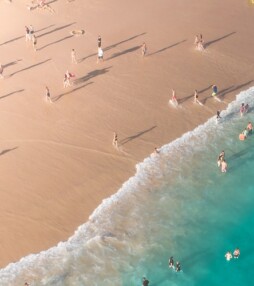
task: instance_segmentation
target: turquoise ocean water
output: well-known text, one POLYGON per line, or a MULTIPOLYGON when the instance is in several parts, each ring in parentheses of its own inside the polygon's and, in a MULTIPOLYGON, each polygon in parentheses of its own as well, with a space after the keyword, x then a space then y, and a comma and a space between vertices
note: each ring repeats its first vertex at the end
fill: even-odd
POLYGON ((128 180, 116 194, 102 203, 91 216, 88 222, 80 227, 67 242, 61 242, 57 246, 36 255, 30 255, 0 270, 0 285, 23 285, 26 280, 31 285, 41 285, 58 286, 62 285, 113 286, 136 286, 141 285, 142 276, 146 276, 150 282, 149 286, 210 286, 217 285, 230 286, 239 285, 243 286, 252 285, 252 277, 254 262, 254 211, 253 207, 254 197, 254 134, 244 141, 238 141, 238 136, 250 120, 254 123, 254 113, 251 109, 242 119, 239 114, 240 103, 245 102, 254 107, 254 87, 241 92, 222 114, 223 119, 217 124, 214 117, 204 124, 173 142, 162 147, 159 155, 152 155, 136 166, 137 170, 136 175, 128 180), (228 173, 221 173, 216 163, 217 155, 225 149, 228 166, 228 173), (167 267, 170 255, 181 262, 183 272, 177 273, 167 267), (238 246, 241 251, 240 258, 226 261, 224 256, 227 250, 233 251, 238 246))

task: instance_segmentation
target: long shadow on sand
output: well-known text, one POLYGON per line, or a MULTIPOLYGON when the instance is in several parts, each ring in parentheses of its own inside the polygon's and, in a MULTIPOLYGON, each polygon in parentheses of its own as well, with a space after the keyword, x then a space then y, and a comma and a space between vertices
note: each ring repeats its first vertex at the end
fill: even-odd
POLYGON ((187 39, 183 40, 174 44, 168 46, 154 52, 148 54, 147 56, 151 56, 165 51, 184 42, 187 41, 185 40, 187 39))
POLYGON ((232 32, 230 33, 225 35, 219 38, 213 40, 206 43, 205 44, 205 48, 215 43, 228 37, 236 33, 237 32, 232 32))
POLYGON ((13 147, 15 148, 6 149, 0 152, 0 156, 4 155, 5 154, 18 148, 19 147, 13 147))
POLYGON ((8 67, 16 64, 20 61, 22 61, 22 59, 17 60, 12 62, 10 62, 4 65, 3 66, 4 69, 8 67))
POLYGON ((141 46, 137 46, 130 48, 120 52, 115 53, 111 56, 108 58, 106 59, 108 60, 121 56, 125 54, 133 52, 139 49, 140 47, 141 46))
POLYGON ((55 44, 63 41, 73 37, 73 35, 68 35, 70 36, 67 36, 54 42, 48 44, 36 50, 38 51, 43 50, 45 48, 55 44))
POLYGON ((15 91, 0 97, 0 99, 2 99, 10 96, 14 94, 23 92, 25 90, 23 89, 19 89, 21 90, 17 90, 15 91))
POLYGON ((152 127, 145 130, 139 132, 133 135, 123 139, 123 140, 120 141, 120 145, 118 146, 122 146, 124 145, 130 141, 131 141, 141 136, 146 133, 151 131, 158 126, 155 126, 157 125, 153 126, 152 127))
MULTIPOLYGON (((194 98, 194 93, 192 94, 182 98, 178 99, 179 104, 181 104, 191 98, 195 99, 194 98)), ((213 86, 211 85, 201 90, 198 90, 198 94, 200 94, 208 90, 213 86)), ((199 100, 203 103, 205 103, 201 101, 203 100, 199 100)))
POLYGON ((66 28, 71 26, 77 22, 72 22, 72 23, 62 26, 61 26, 50 31, 44 33, 37 36, 37 38, 43 37, 44 36, 58 31, 66 28))
POLYGON ((51 58, 48 59, 43 61, 30 66, 22 69, 11 74, 8 76, 10 77, 16 74, 21 72, 35 67, 43 64, 51 60, 51 58))
MULTIPOLYGON (((107 51, 118 46, 119 45, 125 43, 141 36, 146 34, 146 32, 142 32, 144 33, 138 34, 129 38, 125 40, 123 40, 114 44, 111 45, 104 48, 102 49, 105 51, 107 51)), ((88 58, 92 57, 97 55, 97 53, 95 53, 88 55, 89 56, 83 58, 78 61, 81 62, 87 59, 88 58)))
POLYGON ((57 101, 62 97, 69 94, 74 93, 74 92, 83 88, 91 84, 93 84, 93 82, 88 82, 88 83, 81 86, 75 88, 67 92, 61 94, 53 98, 52 99, 53 102, 56 102, 57 101))
POLYGON ((88 74, 75 80, 74 83, 75 85, 78 84, 85 82, 97 76, 102 75, 108 72, 109 72, 109 70, 112 66, 108 67, 102 69, 98 69, 88 73, 88 74))
MULTIPOLYGON (((25 35, 23 35, 18 37, 17 37, 7 41, 1 44, 0 45, 0 46, 13 42, 22 38, 26 39, 25 38, 25 35)), ((46 27, 39 30, 36 30, 35 33, 42 31, 51 27, 55 25, 53 24, 51 25, 50 25, 46 27)))

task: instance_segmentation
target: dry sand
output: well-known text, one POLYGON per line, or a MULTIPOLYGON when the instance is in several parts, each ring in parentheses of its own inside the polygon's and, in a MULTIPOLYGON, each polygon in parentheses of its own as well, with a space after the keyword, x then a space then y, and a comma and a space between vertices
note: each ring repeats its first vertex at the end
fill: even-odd
POLYGON ((63 0, 48 1, 56 13, 36 10, 28 11, 25 0, 0 1, 0 17, 2 24, 0 35, 0 61, 5 67, 4 72, 5 78, 0 80, 0 132, 1 136, 0 163, 1 184, 0 189, 0 215, 1 251, 0 266, 2 267, 26 255, 44 250, 71 236, 77 227, 86 221, 94 209, 107 197, 116 192, 127 179, 135 173, 135 164, 149 155, 155 147, 168 143, 202 123, 215 114, 217 109, 224 109, 237 93, 253 85, 254 75, 253 31, 254 9, 246 0, 196 0, 188 1, 156 0, 123 1, 115 0, 74 0, 70 2, 63 0), (24 25, 34 25, 38 41, 36 53, 25 41, 24 25), (193 48, 194 35, 201 32, 207 45, 204 54, 193 48), (63 76, 67 69, 76 75, 76 83, 72 88, 63 89, 63 76), (104 63, 96 64, 97 38, 101 34, 105 58, 104 63), (214 82, 219 88, 224 102, 220 103, 211 98, 211 86, 214 82), (167 105, 174 87, 181 105, 177 110, 167 105), (112 143, 114 130, 118 133, 122 152, 114 149, 112 143), (203 106, 193 104, 193 90, 198 88, 203 106), (49 85, 54 104, 45 103, 45 85, 49 85), (75 48, 80 61, 78 65, 71 64, 70 51, 75 48), (139 48, 144 40, 148 45, 148 55, 143 59, 139 48), (69 32, 74 29, 85 29, 85 36, 72 37, 69 32))

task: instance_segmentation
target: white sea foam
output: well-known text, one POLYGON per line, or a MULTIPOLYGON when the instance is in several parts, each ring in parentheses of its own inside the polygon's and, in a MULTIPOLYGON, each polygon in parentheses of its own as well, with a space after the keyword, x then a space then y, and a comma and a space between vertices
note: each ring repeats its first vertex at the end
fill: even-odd
MULTIPOLYGON (((204 150, 208 139, 223 131, 225 123, 239 119, 239 109, 241 102, 249 103, 250 107, 254 106, 254 87, 237 95, 236 101, 230 103, 226 110, 221 113, 222 119, 220 123, 216 124, 215 117, 211 118, 204 124, 185 134, 180 138, 169 144, 162 146, 159 154, 149 156, 142 162, 136 165, 136 174, 127 181, 116 194, 107 199, 103 200, 102 204, 91 215, 88 222, 80 226, 72 237, 65 242, 61 242, 56 246, 48 250, 22 258, 19 262, 10 264, 5 268, 0 270, 0 285, 22 285, 26 280, 32 285, 90 285, 102 285, 121 285, 121 269, 126 272, 131 271, 135 268, 135 258, 139 260, 149 243, 147 234, 150 227, 146 222, 150 220, 149 215, 146 211, 147 205, 151 199, 151 193, 155 192, 157 186, 162 186, 162 179, 169 174, 184 176, 184 164, 194 156, 194 149, 204 150), (127 263, 124 257, 132 257, 132 263, 127 263)), ((178 214, 172 212, 172 225, 178 214)), ((155 193, 152 198, 157 198, 163 205, 163 197, 156 197, 155 193)), ((160 247, 156 244, 150 244, 149 247, 160 247)), ((153 208, 153 204, 149 204, 149 208, 153 208)), ((173 204, 179 204, 176 199, 173 204)), ((146 274, 140 272, 141 276, 146 274)))

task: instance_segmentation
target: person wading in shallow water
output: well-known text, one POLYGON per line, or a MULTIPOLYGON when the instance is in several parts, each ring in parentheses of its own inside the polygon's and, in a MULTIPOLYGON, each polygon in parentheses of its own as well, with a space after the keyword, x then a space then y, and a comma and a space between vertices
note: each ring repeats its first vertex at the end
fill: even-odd
POLYGON ((142 286, 148 286, 149 285, 149 281, 144 277, 143 276, 142 286))

